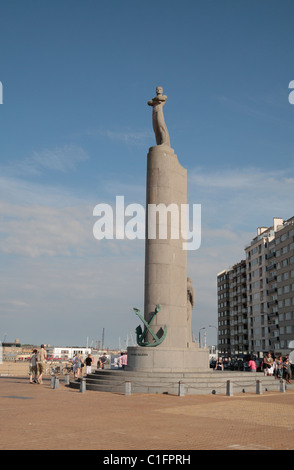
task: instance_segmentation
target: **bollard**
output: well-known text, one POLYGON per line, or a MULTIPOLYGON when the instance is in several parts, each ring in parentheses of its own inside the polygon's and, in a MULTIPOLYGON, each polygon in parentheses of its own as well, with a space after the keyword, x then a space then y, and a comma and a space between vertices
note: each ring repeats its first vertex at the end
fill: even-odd
POLYGON ((280 381, 280 392, 284 393, 285 391, 286 393, 286 381, 282 379, 280 381))
POLYGON ((184 383, 180 381, 179 383, 178 396, 185 396, 185 394, 184 383))
POLYGON ((59 387, 59 378, 57 377, 55 377, 54 385, 54 389, 60 388, 59 387))
POLYGON ((233 385, 229 379, 227 382, 226 395, 229 396, 233 396, 233 385))
POLYGON ((65 374, 64 379, 64 383, 65 385, 69 385, 70 381, 70 377, 69 374, 65 374))
POLYGON ((86 380, 85 378, 81 378, 80 383, 80 392, 83 393, 86 391, 86 380))
POLYGON ((256 383, 256 394, 260 394, 261 396, 262 392, 262 382, 259 380, 257 380, 256 383))
POLYGON ((125 384, 125 395, 131 395, 131 383, 130 381, 126 381, 125 384))

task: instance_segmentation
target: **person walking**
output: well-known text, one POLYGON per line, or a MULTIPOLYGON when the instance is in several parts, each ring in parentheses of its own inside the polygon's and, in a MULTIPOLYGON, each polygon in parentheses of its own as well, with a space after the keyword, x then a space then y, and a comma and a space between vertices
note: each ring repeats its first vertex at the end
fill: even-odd
POLYGON ((29 383, 37 383, 37 376, 38 372, 37 363, 37 349, 35 349, 34 348, 33 353, 30 359, 30 368, 29 383))
POLYGON ((81 375, 82 375, 82 369, 84 366, 83 360, 81 355, 76 354, 73 359, 73 367, 74 377, 77 378, 81 375))
POLYGON ((43 343, 37 355, 37 359, 38 375, 37 383, 40 384, 44 383, 43 382, 42 380, 45 367, 45 362, 47 358, 47 354, 43 343))
POLYGON ((72 362, 73 366, 73 370, 74 376, 76 379, 78 376, 79 371, 78 367, 79 357, 78 359, 78 354, 75 354, 72 362))

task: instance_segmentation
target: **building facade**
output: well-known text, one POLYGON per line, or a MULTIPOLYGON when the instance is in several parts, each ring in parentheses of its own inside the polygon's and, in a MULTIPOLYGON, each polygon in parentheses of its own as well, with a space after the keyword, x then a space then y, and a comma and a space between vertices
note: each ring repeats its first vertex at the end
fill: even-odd
POLYGON ((260 358, 268 351, 278 352, 284 354, 289 352, 289 342, 294 339, 294 217, 285 221, 280 218, 274 218, 272 227, 258 227, 257 235, 245 249, 246 262, 243 260, 227 270, 220 272, 217 277, 218 291, 218 347, 222 356, 227 357, 243 354, 254 354, 260 358))
POLYGON ((246 262, 243 260, 229 269, 219 273, 217 280, 218 286, 218 348, 220 356, 229 357, 248 353, 247 306, 246 277, 246 262))

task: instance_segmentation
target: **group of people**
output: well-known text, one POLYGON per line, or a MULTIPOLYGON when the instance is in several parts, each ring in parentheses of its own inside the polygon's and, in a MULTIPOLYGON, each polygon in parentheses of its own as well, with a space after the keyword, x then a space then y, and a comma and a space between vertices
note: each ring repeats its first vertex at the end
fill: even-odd
MULTIPOLYGON (((127 354, 126 352, 122 352, 120 357, 119 357, 117 361, 117 365, 123 369, 127 366, 127 354)), ((104 369, 106 364, 108 363, 108 359, 106 355, 106 353, 104 353, 103 356, 100 357, 97 362, 97 369, 104 369)))
POLYGON ((42 384, 43 382, 42 380, 45 367, 45 362, 47 358, 46 351, 43 344, 42 343, 40 350, 34 349, 30 361, 30 368, 29 381, 31 384, 35 383, 42 384))
MULTIPOLYGON (((265 355, 265 356, 261 364, 261 371, 263 371, 265 375, 273 376, 277 379, 284 379, 288 384, 292 378, 292 373, 291 364, 288 355, 284 357, 280 354, 274 357, 273 358, 270 352, 265 355)), ((251 355, 247 362, 248 367, 251 372, 257 372, 257 364, 255 359, 251 355)), ((215 370, 224 370, 224 364, 220 358, 218 358, 215 365, 215 370)), ((240 359, 240 364, 238 363, 238 370, 244 370, 244 363, 240 359)))
POLYGON ((289 384, 292 377, 292 373, 290 361, 288 356, 283 357, 280 354, 275 357, 272 357, 271 353, 267 353, 267 355, 265 356, 262 364, 263 366, 264 375, 275 376, 276 379, 284 379, 289 384))
POLYGON ((83 359, 81 355, 76 354, 73 359, 72 363, 73 365, 73 369, 74 377, 77 378, 81 375, 82 375, 82 370, 85 365, 86 367, 86 374, 90 374, 92 370, 92 368, 93 359, 89 353, 87 357, 84 362, 83 359))
MULTIPOLYGON (((40 350, 34 349, 30 361, 30 369, 29 382, 34 383, 43 384, 42 379, 45 368, 45 362, 47 359, 46 350, 42 344, 40 350)), ((74 357, 72 362, 73 366, 73 373, 75 378, 81 377, 82 373, 83 367, 86 366, 86 373, 89 374, 93 371, 92 370, 93 359, 90 353, 84 361, 82 356, 77 353, 74 357)), ((108 363, 108 358, 105 352, 98 360, 97 365, 97 369, 104 369, 106 364, 108 363)), ((124 369, 127 364, 127 355, 124 351, 119 358, 118 361, 119 366, 124 369)))

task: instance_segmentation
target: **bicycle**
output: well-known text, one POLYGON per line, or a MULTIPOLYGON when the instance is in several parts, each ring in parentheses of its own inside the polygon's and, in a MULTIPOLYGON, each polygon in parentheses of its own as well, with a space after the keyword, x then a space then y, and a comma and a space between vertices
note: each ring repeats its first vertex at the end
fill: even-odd
POLYGON ((67 365, 63 368, 62 373, 63 375, 73 373, 73 365, 67 365))

